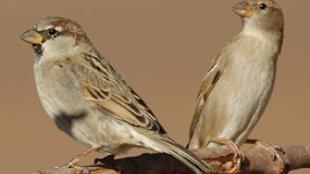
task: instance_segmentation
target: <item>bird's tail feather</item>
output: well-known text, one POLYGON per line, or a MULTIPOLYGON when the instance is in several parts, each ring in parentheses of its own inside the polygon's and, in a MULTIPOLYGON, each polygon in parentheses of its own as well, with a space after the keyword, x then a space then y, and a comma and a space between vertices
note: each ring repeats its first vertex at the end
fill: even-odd
POLYGON ((209 173, 212 171, 212 167, 208 164, 203 162, 194 154, 184 147, 176 143, 172 140, 170 138, 166 138, 160 137, 159 141, 156 141, 157 146, 159 146, 159 148, 157 149, 153 148, 154 150, 163 152, 171 155, 183 163, 190 168, 197 174, 209 173))

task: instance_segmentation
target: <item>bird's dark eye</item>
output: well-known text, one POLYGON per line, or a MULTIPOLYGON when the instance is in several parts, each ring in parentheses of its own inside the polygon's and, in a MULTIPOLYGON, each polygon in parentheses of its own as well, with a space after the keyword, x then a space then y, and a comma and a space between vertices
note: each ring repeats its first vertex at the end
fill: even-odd
POLYGON ((58 32, 56 29, 52 28, 51 28, 47 30, 47 33, 51 36, 53 36, 57 34, 58 32))
POLYGON ((261 10, 266 10, 268 6, 264 3, 260 3, 259 5, 258 3, 258 8, 261 10))

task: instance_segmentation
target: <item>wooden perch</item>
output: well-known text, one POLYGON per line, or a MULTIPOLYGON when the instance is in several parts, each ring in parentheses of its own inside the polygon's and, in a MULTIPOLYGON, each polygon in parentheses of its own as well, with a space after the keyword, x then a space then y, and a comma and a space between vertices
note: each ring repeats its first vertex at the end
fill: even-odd
MULTIPOLYGON (((303 168, 310 168, 310 146, 286 145, 274 146, 270 146, 264 143, 254 142, 251 144, 244 144, 241 148, 240 156, 236 156, 233 150, 226 146, 221 147, 215 151, 197 150, 194 151, 199 157, 205 161, 210 163, 218 173, 225 174, 230 173, 253 174, 286 174, 290 171, 303 168), (239 167, 238 162, 241 162, 239 167)), ((107 162, 107 164, 99 166, 87 166, 88 171, 75 169, 63 168, 55 169, 51 170, 34 172, 33 174, 193 174, 192 171, 177 160, 166 154, 156 153, 154 154, 143 154, 139 156, 119 159, 107 162)))

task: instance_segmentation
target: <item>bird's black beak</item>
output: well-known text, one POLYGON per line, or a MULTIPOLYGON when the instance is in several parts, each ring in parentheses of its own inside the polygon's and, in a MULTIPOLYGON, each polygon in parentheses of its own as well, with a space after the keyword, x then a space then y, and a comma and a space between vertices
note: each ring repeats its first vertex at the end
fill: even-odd
POLYGON ((242 17, 249 17, 253 14, 252 13, 251 7, 249 3, 243 0, 244 1, 242 1, 234 6, 233 9, 233 11, 237 14, 242 17))
POLYGON ((32 29, 30 29, 28 30, 21 35, 20 38, 24 41, 34 45, 41 45, 43 42, 43 38, 40 33, 39 34, 36 30, 32 29))

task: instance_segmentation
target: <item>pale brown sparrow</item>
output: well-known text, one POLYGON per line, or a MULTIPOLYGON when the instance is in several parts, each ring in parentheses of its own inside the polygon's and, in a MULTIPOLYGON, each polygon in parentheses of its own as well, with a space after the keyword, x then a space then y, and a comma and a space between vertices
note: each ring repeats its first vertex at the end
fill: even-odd
POLYGON ((74 21, 60 17, 47 17, 22 34, 21 38, 32 45, 36 54, 35 58, 34 69, 35 80, 38 94, 43 106, 49 115, 60 129, 78 141, 87 145, 90 149, 74 158, 69 164, 71 166, 75 165, 79 160, 83 156, 94 150, 98 151, 102 153, 117 154, 125 152, 132 147, 145 147, 160 152, 168 153, 176 158, 192 169, 196 173, 202 173, 210 171, 210 166, 204 163, 192 153, 177 143, 167 136, 166 132, 160 124, 155 116, 142 99, 135 93, 112 67, 108 61, 102 57, 94 47, 81 27, 74 21))
POLYGON ((283 40, 284 20, 282 11, 278 4, 273 0, 244 0, 233 7, 233 11, 242 17, 243 26, 242 31, 229 42, 225 45, 213 61, 212 65, 204 79, 196 101, 196 106, 190 132, 190 137, 189 148, 193 149, 205 147, 210 148, 219 146, 211 141, 214 139, 227 139, 231 140, 238 146, 244 143, 250 133, 259 120, 270 98, 274 84, 277 59, 280 53, 283 40))

